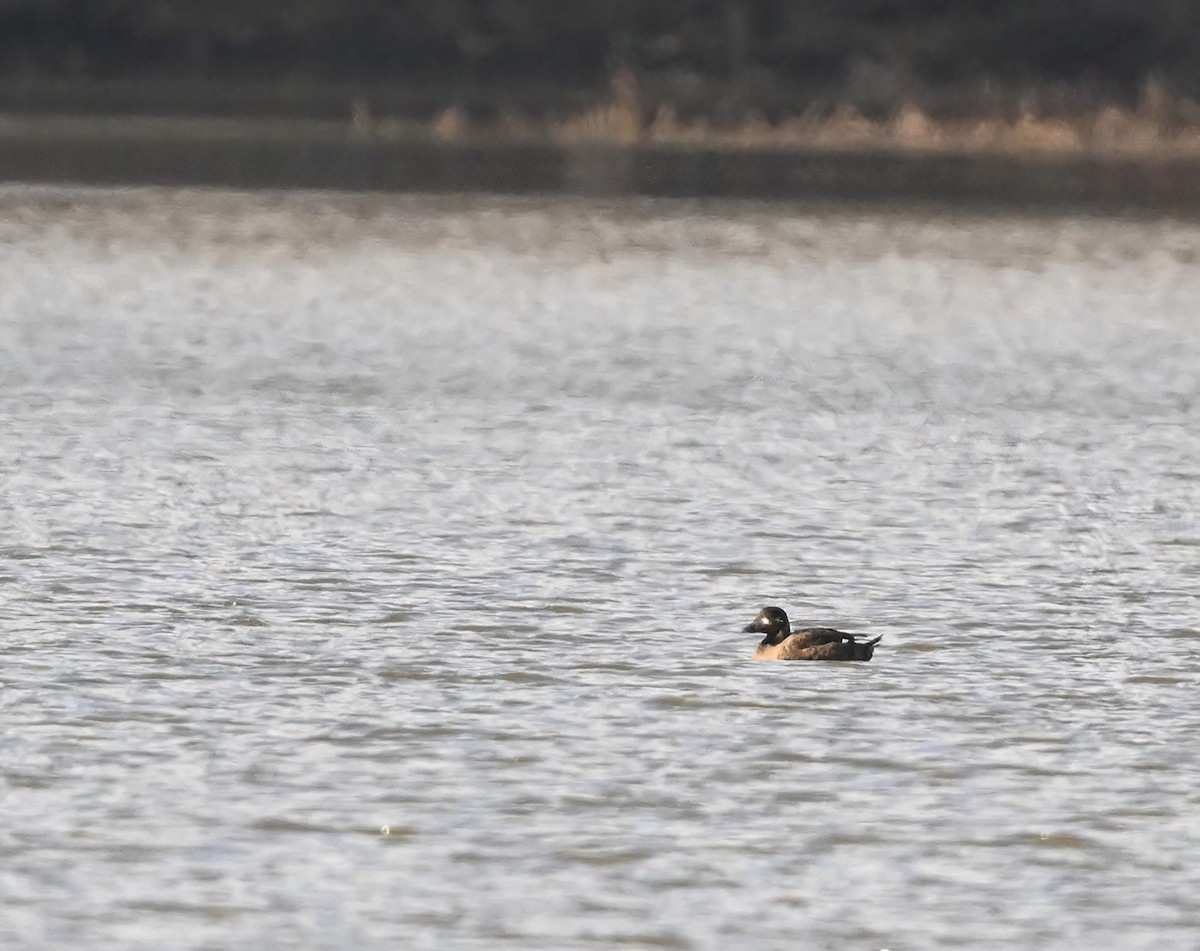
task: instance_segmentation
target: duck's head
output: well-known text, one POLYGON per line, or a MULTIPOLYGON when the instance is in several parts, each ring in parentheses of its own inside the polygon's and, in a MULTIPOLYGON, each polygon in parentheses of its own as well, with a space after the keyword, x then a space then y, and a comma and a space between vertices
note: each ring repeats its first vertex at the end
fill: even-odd
POLYGON ((769 606, 763 608, 756 616, 752 622, 743 629, 743 633, 756 633, 773 642, 777 642, 790 634, 790 625, 788 617, 784 610, 776 606, 769 606))

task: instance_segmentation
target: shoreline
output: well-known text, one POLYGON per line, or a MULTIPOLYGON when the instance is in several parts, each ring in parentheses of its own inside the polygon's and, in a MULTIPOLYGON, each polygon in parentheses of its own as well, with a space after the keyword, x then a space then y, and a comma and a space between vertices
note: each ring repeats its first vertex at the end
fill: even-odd
POLYGON ((661 141, 633 136, 562 139, 467 134, 445 126, 396 134, 354 122, 293 119, 262 120, 149 117, 0 116, 0 182, 39 184, 203 186, 257 189, 312 189, 375 192, 481 193, 621 197, 674 197, 997 206, 1019 210, 1200 214, 1200 152, 1147 149, 974 150, 903 147, 868 141, 856 146, 796 143, 661 141))

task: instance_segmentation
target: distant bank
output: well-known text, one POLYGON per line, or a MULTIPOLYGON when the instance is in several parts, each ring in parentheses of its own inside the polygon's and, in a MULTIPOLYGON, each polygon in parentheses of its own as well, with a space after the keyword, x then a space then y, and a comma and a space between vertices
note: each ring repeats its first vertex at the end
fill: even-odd
POLYGON ((1018 209, 1117 211, 1193 214, 1200 212, 1200 154, 1167 150, 1006 149, 994 150, 921 149, 867 139, 856 145, 740 141, 666 140, 633 136, 554 141, 461 135, 443 126, 426 135, 381 134, 367 124, 321 120, 29 116, 0 116, 0 181, 110 185, 146 184, 264 189, 324 189, 393 192, 485 192, 518 194, 699 197, 857 202, 913 202, 991 204, 1018 209))

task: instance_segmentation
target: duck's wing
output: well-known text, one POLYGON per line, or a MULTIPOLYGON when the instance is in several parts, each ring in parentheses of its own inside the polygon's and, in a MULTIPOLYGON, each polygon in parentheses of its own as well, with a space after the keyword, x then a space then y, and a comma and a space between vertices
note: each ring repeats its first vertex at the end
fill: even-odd
POLYGON ((786 639, 774 649, 769 659, 790 660, 869 661, 873 655, 875 645, 881 638, 865 642, 856 642, 851 635, 831 629, 810 629, 796 633, 800 635, 816 633, 820 639, 805 640, 795 635, 786 639), (833 634, 843 639, 832 639, 833 634))
POLYGON ((797 648, 808 647, 814 647, 827 644, 839 644, 845 642, 854 643, 854 636, 831 628, 806 628, 793 631, 790 638, 795 644, 797 648))

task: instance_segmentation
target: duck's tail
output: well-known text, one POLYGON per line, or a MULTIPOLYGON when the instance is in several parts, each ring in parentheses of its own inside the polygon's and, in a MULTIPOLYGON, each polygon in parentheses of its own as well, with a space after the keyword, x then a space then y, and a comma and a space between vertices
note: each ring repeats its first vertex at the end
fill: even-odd
POLYGON ((873 639, 859 643, 855 645, 855 659, 864 661, 868 661, 872 659, 875 647, 880 641, 883 635, 879 635, 873 639))

